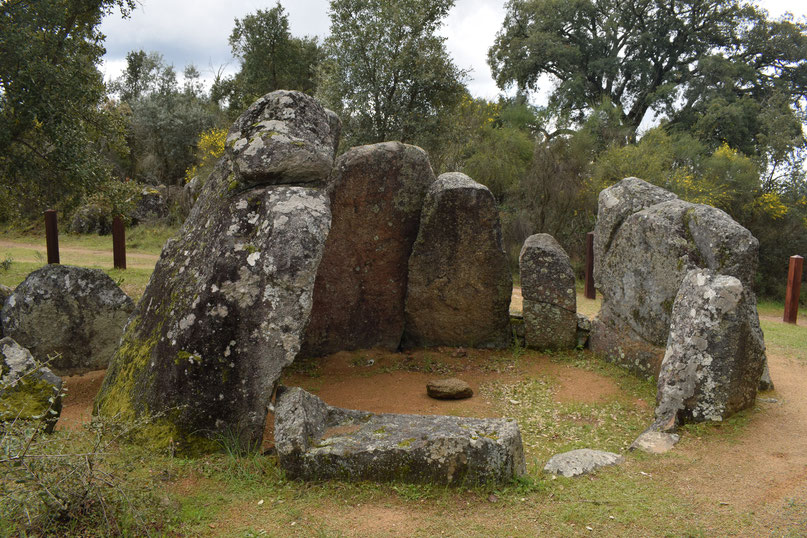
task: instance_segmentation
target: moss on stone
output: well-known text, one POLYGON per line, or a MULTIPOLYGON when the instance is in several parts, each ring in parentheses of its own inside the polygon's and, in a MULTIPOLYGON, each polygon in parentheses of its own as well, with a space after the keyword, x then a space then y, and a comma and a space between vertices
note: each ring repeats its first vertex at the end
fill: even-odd
POLYGON ((30 377, 21 380, 13 387, 0 392, 0 422, 13 420, 17 418, 28 420, 42 417, 50 406, 50 398, 59 396, 54 386, 42 380, 30 377))

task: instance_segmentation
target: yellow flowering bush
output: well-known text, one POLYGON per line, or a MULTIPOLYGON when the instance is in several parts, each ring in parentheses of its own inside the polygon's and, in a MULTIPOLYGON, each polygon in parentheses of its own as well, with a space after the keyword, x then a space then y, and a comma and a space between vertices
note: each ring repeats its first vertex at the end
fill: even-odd
POLYGON ((197 163, 186 170, 185 177, 185 183, 189 182, 196 176, 202 176, 205 180, 215 164, 224 153, 227 129, 221 128, 212 128, 201 133, 197 146, 196 155, 197 163))

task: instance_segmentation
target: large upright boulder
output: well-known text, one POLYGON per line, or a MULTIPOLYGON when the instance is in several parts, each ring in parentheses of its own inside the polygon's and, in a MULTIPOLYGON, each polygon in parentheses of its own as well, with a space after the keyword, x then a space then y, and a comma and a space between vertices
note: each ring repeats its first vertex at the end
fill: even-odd
POLYGON ((536 234, 527 238, 520 252, 519 261, 525 330, 525 342, 528 347, 539 349, 559 350, 576 348, 577 343, 578 316, 576 310, 576 298, 575 277, 569 257, 559 243, 550 234, 536 234))
POLYGON ((311 307, 314 282, 331 219, 327 195, 321 187, 328 175, 327 155, 334 156, 339 128, 332 121, 332 114, 303 93, 278 91, 262 97, 235 123, 228 137, 231 147, 212 173, 177 238, 166 244, 145 293, 132 317, 95 403, 99 414, 152 420, 144 430, 143 441, 158 447, 173 443, 181 450, 192 453, 215 447, 214 440, 223 437, 238 439, 245 446, 259 445, 272 392, 283 368, 295 360, 311 307), (306 186, 294 185, 300 179, 306 186))
POLYGON ((120 340, 124 326, 134 307, 133 302, 110 277, 100 270, 64 265, 52 264, 43 267, 29 274, 6 301, 0 313, 4 333, 29 350, 37 360, 44 361, 51 357, 58 355, 50 364, 50 368, 59 375, 72 375, 106 368, 120 340))
POLYGON ((417 235, 423 201, 429 186, 435 179, 426 153, 420 148, 394 141, 377 144, 352 148, 337 159, 328 190, 333 217, 331 229, 317 276, 314 292, 314 303, 302 353, 306 356, 319 356, 343 350, 377 347, 393 351, 399 347, 404 330, 404 309, 409 258, 417 235))
MULTIPOLYGON (((9 298, 13 292, 13 289, 7 286, 0 284, 0 310, 1 312, 5 302, 9 298)), ((4 333, 2 324, 2 320, 0 317, 0 338, 4 337, 4 333)))
POLYGON ((0 423, 19 420, 40 422, 44 424, 46 433, 52 432, 61 411, 62 380, 51 372, 51 370, 37 362, 29 351, 10 338, 0 338, 0 423))
POLYGON ((601 192, 595 236, 595 281, 603 296, 602 308, 598 318, 593 321, 590 343, 592 350, 645 376, 652 376, 658 373, 669 333, 673 303, 681 283, 688 272, 697 268, 706 268, 738 278, 747 289, 753 289, 753 277, 757 264, 758 242, 749 231, 734 221, 724 212, 714 207, 677 200, 669 193, 635 178, 629 178, 601 192))
POLYGON ((501 348, 509 345, 509 307, 512 291, 512 281, 502 243, 501 229, 496 202, 490 190, 462 173, 447 173, 441 175, 429 188, 423 206, 418 235, 410 257, 406 303, 406 326, 404 340, 406 346, 460 346, 501 348))
POLYGON ((689 422, 720 421, 736 412, 754 405, 759 380, 765 365, 765 346, 758 319, 754 294, 735 277, 717 274, 709 270, 696 269, 689 272, 683 280, 672 309, 672 320, 667 346, 658 381, 655 430, 672 431, 680 424, 689 422))

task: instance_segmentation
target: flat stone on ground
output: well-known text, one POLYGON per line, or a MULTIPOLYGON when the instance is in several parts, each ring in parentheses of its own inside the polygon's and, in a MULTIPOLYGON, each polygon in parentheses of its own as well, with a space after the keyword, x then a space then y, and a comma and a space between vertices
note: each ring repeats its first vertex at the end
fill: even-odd
POLYGON ((454 378, 446 378, 448 379, 430 380, 427 384, 427 394, 431 397, 437 399, 463 399, 473 397, 473 391, 468 383, 460 379, 454 378))
POLYGON ((505 483, 526 473, 520 430, 515 419, 483 419, 447 416, 380 414, 336 408, 299 388, 280 389, 275 409, 275 441, 280 465, 290 478, 310 480, 340 479, 347 480, 398 481, 455 485, 469 485, 489 483, 505 483))
POLYGON ((680 439, 678 434, 653 431, 647 431, 643 433, 630 445, 629 450, 640 450, 647 453, 654 454, 663 454, 671 450, 680 439))
POLYGON ((589 473, 601 467, 620 464, 624 462, 624 456, 617 454, 603 451, 588 449, 578 449, 552 456, 544 468, 544 471, 550 473, 567 477, 573 477, 589 473))

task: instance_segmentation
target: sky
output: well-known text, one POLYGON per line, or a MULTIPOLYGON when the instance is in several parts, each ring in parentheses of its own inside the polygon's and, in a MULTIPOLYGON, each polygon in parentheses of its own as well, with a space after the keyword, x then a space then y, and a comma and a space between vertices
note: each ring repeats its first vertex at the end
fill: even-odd
MULTIPOLYGON (((118 77, 125 65, 125 55, 132 50, 156 51, 163 55, 167 63, 172 64, 179 74, 187 64, 193 64, 200 70, 203 79, 209 83, 217 72, 232 74, 238 70, 238 62, 231 55, 228 40, 235 19, 260 9, 271 9, 277 0, 138 0, 138 6, 129 19, 122 19, 118 12, 104 18, 101 29, 106 36, 105 46, 107 50, 102 68, 107 80, 118 77)), ((470 70, 467 87, 473 96, 495 99, 499 93, 487 63, 487 52, 504 20, 505 0, 456 0, 455 5, 444 22, 441 33, 446 39, 447 50, 459 68, 470 70)), ((295 36, 317 36, 322 40, 329 33, 328 0, 280 0, 288 15, 291 34, 295 36)), ((807 2, 791 0, 761 0, 760 4, 775 18, 788 11, 798 18, 807 16, 807 2)))

